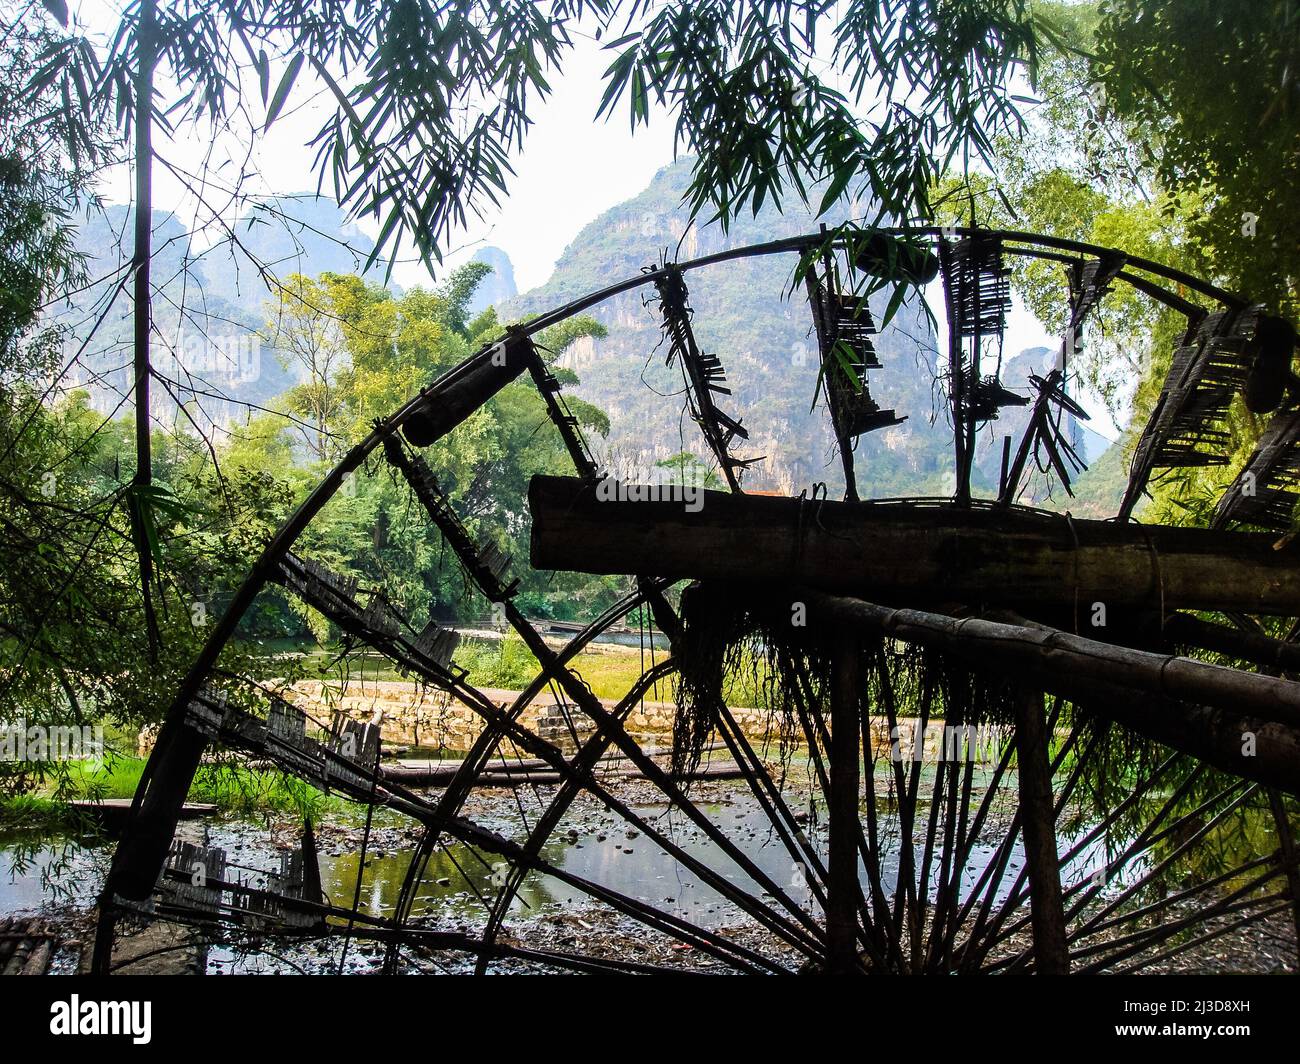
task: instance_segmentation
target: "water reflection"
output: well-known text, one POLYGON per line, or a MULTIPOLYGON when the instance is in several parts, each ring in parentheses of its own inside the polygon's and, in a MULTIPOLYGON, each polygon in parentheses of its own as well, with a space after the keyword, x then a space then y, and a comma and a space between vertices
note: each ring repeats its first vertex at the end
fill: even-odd
POLYGON ((56 903, 85 904, 92 903, 101 888, 111 852, 100 841, 60 836, 44 837, 11 834, 0 836, 0 917, 13 914, 34 914, 43 907, 56 903))

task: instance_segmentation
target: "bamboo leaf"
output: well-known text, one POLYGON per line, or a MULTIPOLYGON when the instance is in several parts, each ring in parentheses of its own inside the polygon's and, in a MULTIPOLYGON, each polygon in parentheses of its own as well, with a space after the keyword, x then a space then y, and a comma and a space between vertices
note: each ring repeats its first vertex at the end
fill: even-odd
POLYGON ((268 57, 265 49, 260 49, 257 57, 256 64, 259 80, 259 85, 262 102, 265 107, 268 100, 270 79, 270 66, 268 57))
POLYGON ((69 10, 66 0, 42 0, 43 5, 48 12, 53 15, 60 25, 67 28, 69 19, 69 10))
POLYGON ((299 53, 289 64, 277 87, 267 113, 267 117, 263 129, 268 129, 281 112, 303 63, 305 57, 303 53, 299 53))

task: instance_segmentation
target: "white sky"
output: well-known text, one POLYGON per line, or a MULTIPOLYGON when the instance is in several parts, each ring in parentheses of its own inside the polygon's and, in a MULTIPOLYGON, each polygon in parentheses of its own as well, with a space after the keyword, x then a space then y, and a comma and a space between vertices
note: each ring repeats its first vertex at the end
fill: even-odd
MULTIPOLYGON (((585 225, 610 208, 642 192, 659 169, 673 161, 672 120, 660 111, 633 136, 623 108, 608 120, 595 119, 610 54, 594 39, 582 37, 566 63, 564 77, 552 77, 552 96, 533 108, 534 125, 528 133, 524 151, 514 158, 516 174, 498 211, 459 235, 446 250, 448 264, 456 265, 485 243, 500 247, 510 256, 521 292, 545 283, 564 248, 585 225)), ((311 98, 314 82, 304 74, 268 137, 254 145, 250 161, 255 176, 248 189, 254 193, 283 194, 315 190, 314 152, 306 145, 329 110, 323 95, 311 98)), ((207 166, 214 189, 238 175, 248 148, 244 135, 202 139, 191 132, 188 141, 157 142, 159 152, 187 171, 198 172, 207 166)), ((1018 305, 1009 322, 1006 349, 1014 353, 1032 346, 1056 346, 1056 341, 1018 305)), ((185 197, 180 182, 160 168, 155 168, 155 209, 173 210, 189 226, 196 204, 185 197)), ((73 5, 76 17, 94 33, 108 34, 115 27, 122 4, 117 0, 81 0, 73 5)), ((393 279, 405 287, 428 283, 431 278, 423 265, 411 255, 396 266, 393 279)), ((110 201, 129 202, 131 177, 124 166, 112 174, 104 189, 110 201)), ((1102 403, 1094 397, 1080 397, 1093 416, 1092 428, 1111 438, 1117 433, 1102 403)), ((367 220, 360 227, 373 235, 377 228, 367 220)), ((261 106, 254 85, 248 99, 261 106)))
MULTIPOLYGON (((485 243, 501 247, 510 255, 521 291, 545 283, 562 251, 582 227, 605 211, 643 191, 657 170, 673 162, 672 123, 661 113, 633 136, 622 109, 609 119, 595 120, 602 89, 601 77, 611 58, 593 38, 577 38, 577 46, 566 62, 564 77, 551 77, 552 95, 532 108, 534 124, 527 135, 526 150, 513 159, 516 174, 498 212, 453 239, 448 260, 454 265, 485 243)), ((315 191, 314 153, 306 144, 332 110, 305 71, 289 98, 288 107, 250 157, 257 174, 249 190, 264 193, 315 191)), ((187 223, 196 209, 175 178, 158 167, 155 177, 155 209, 174 210, 187 223)), ((159 152, 193 173, 201 168, 212 143, 193 134, 188 141, 158 141, 159 152)), ((123 5, 115 0, 81 0, 75 12, 94 34, 110 32, 123 5)), ((247 146, 243 138, 225 137, 208 167, 216 184, 237 173, 247 146)), ((419 261, 404 261, 395 269, 395 279, 405 286, 429 282, 429 273, 419 261)), ((106 182, 107 195, 115 202, 130 202, 130 173, 122 166, 106 182)), ((360 226, 374 235, 378 227, 367 219, 360 226)), ((255 87, 250 98, 260 107, 255 87)))

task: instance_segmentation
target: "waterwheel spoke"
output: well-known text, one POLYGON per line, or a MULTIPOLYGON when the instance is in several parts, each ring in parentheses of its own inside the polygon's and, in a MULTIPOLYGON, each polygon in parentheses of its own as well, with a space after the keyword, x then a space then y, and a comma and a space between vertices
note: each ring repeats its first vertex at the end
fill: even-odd
POLYGON ((808 885, 818 905, 826 908, 825 885, 827 874, 825 864, 798 822, 780 790, 771 780, 762 761, 752 747, 728 706, 723 703, 718 706, 719 716, 718 729, 731 755, 743 772, 746 782, 796 866, 806 872, 808 885))
MULTIPOLYGON (((786 667, 796 678, 797 687, 793 693, 796 706, 796 715, 805 739, 810 760, 823 797, 830 794, 832 785, 829 767, 830 737, 823 719, 813 708, 818 699, 811 680, 800 664, 786 658, 786 667)), ((859 903, 860 922, 865 934, 863 944, 876 963, 881 963, 885 952, 879 940, 880 922, 872 920, 864 900, 859 903)), ((857 831, 857 843, 860 855, 870 869, 875 851, 868 842, 866 829, 859 823, 857 831)))
POLYGON ((1289 902, 1262 909, 1240 920, 1190 939, 1166 951, 1158 953, 1137 963, 1124 968, 1113 968, 1110 963, 1096 970, 1109 970, 1118 975, 1133 974, 1155 965, 1164 963, 1185 952, 1189 951, 1228 934, 1239 932, 1263 920, 1268 919, 1285 911, 1290 906, 1289 902))
MULTIPOLYGON (((661 847, 680 864, 747 914, 792 946, 809 956, 818 956, 821 948, 805 936, 777 912, 680 847, 652 823, 636 813, 599 782, 591 773, 597 761, 613 741, 613 731, 603 727, 582 749, 565 771, 565 781, 525 845, 523 858, 509 875, 498 896, 490 916, 486 938, 491 940, 499 929, 510 902, 535 858, 573 800, 584 789, 661 847)), ((645 674, 610 716, 620 722, 647 690, 673 668, 671 661, 665 661, 645 674)))
MULTIPOLYGON (((438 824, 458 812, 483 767, 511 728, 516 728, 519 717, 551 680, 554 669, 564 666, 586 647, 598 634, 625 616, 643 601, 647 589, 641 588, 624 597, 572 639, 555 658, 515 699, 505 712, 495 712, 485 720, 485 724, 466 756, 456 777, 445 790, 437 806, 438 824)), ((430 853, 437 844, 439 829, 432 828, 420 839, 400 890, 397 913, 399 924, 408 918, 416 887, 424 875, 430 853)), ((398 948, 395 942, 387 951, 385 967, 388 972, 395 970, 398 948)), ((658 583, 648 583, 646 588, 662 586, 658 583)))
MULTIPOLYGON (((598 733, 580 747, 571 764, 572 770, 539 819, 537 825, 529 831, 529 837, 523 847, 525 861, 510 871, 493 904, 482 937, 489 946, 495 939, 509 906, 516 895, 527 871, 527 863, 536 857, 582 789, 584 782, 612 742, 604 733, 598 733)), ((672 662, 666 662, 657 669, 644 674, 615 709, 613 714, 621 720, 660 676, 670 671, 672 662)), ((480 960, 480 967, 487 962, 485 955, 480 960)))
MULTIPOLYGON (((1100 822, 1060 858, 1062 865, 1068 866, 1099 838, 1104 835, 1130 808, 1140 802, 1169 768, 1179 760, 1175 755, 1170 757, 1140 784, 1132 789, 1124 800, 1116 805, 1100 822)), ((1028 918, 1023 916, 1005 926, 1025 899, 1024 883, 1027 877, 1027 869, 1022 868, 989 930, 984 950, 987 955, 988 950, 1009 938, 1027 923, 1028 918)), ((1176 800, 1186 793, 1190 786, 1186 781, 1164 805, 1165 810, 1172 808, 1176 800)), ((1107 861, 1104 866, 1105 878, 1109 878, 1111 868, 1119 869, 1122 862, 1107 861)), ((1067 897, 1081 889, 1081 885, 1077 884, 1066 893, 1067 897)), ((1084 770, 1081 762, 1073 778, 1078 779, 1084 770)), ((1159 819, 1148 824, 1147 831, 1153 830, 1159 819)), ((1058 820, 1063 803, 1058 799, 1057 812, 1058 820)))
MULTIPOLYGON (((1119 909, 1127 899, 1158 879, 1182 857, 1209 835, 1237 809, 1245 803, 1256 790, 1255 784, 1242 789, 1235 799, 1183 841, 1169 854, 1084 923, 1079 926, 1075 934, 1081 936, 1093 933, 1112 925, 1105 920, 1111 913, 1119 909)), ((1196 810, 1180 819, 1180 823, 1194 823, 1199 820, 1203 812, 1219 802, 1221 794, 1203 804, 1196 810)), ((1160 834, 1166 835, 1177 829, 1172 828, 1160 834)), ((1237 784, 1227 790, 1239 789, 1237 784)))
POLYGON ((1276 876, 1276 871, 1269 871, 1193 914, 1151 929, 1144 929, 1111 941, 1081 948, 1074 953, 1080 960, 1095 955, 1102 955, 1100 960, 1080 969, 1080 974, 1089 974, 1104 970, 1149 948, 1152 944, 1165 941, 1182 931, 1222 916, 1243 912, 1261 905, 1287 898, 1285 890, 1257 899, 1247 896, 1276 876))

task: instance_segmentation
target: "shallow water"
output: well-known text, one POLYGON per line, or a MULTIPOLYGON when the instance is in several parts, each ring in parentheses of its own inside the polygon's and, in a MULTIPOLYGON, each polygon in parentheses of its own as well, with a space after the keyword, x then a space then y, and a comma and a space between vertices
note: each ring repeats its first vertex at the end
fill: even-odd
MULTIPOLYGON (((542 857, 555 867, 705 927, 733 926, 743 915, 717 888, 687 868, 644 833, 584 794, 575 802, 542 849, 542 857)), ((111 851, 109 844, 65 839, 30 841, 0 839, 0 913, 31 912, 56 901, 90 906, 98 893, 111 851)), ((322 887, 334 905, 350 908, 360 877, 359 910, 380 918, 393 912, 418 839, 405 820, 381 816, 363 865, 357 834, 321 827, 318 842, 322 887)), ((477 931, 497 893, 504 866, 460 843, 449 842, 433 852, 417 889, 413 916, 444 930, 477 931)), ((754 865, 799 904, 818 915, 801 867, 793 862, 756 799, 739 783, 710 792, 717 800, 702 800, 699 808, 754 865)), ((258 873, 278 868, 280 851, 294 841, 284 831, 274 835, 261 820, 212 820, 201 827, 209 844, 223 847, 244 880, 258 886, 258 873)), ((661 803, 636 804, 629 798, 636 815, 694 858, 753 897, 764 891, 684 814, 661 803)), ((506 921, 516 930, 557 914, 610 913, 580 890, 544 873, 527 875, 506 921)), ((470 815, 483 826, 522 843, 527 837, 517 801, 531 826, 555 790, 549 787, 512 795, 507 791, 476 794, 470 815)), ((210 971, 330 969, 338 958, 337 943, 295 946, 287 959, 239 956, 221 946, 209 951, 210 971)), ((791 799, 813 848, 825 859, 824 810, 798 805, 791 799)), ((995 838, 975 848, 962 874, 965 889, 973 887, 995 852, 995 838)), ((887 833, 882 838, 884 890, 893 892, 898 869, 899 846, 887 833)), ((362 971, 379 963, 372 947, 354 946, 347 968, 362 971)), ((1017 844, 997 896, 1006 897, 1022 865, 1023 853, 1017 844)), ((1086 852, 1067 871, 1067 882, 1091 871, 1092 853, 1086 852)), ((933 868, 930 882, 937 884, 939 869, 933 868)))
POLYGON ((39 838, 0 835, 0 916, 14 914, 33 914, 52 904, 92 905, 101 887, 111 851, 100 842, 61 836, 39 838))
MULTIPOLYGON (((721 893, 663 850, 657 842, 613 815, 579 800, 542 849, 542 858, 559 868, 636 899, 664 907, 708 926, 724 918, 731 908, 721 893)), ((0 840, 0 913, 32 912, 53 902, 94 903, 111 850, 111 844, 67 838, 41 840, 0 840)), ((380 917, 392 912, 413 854, 414 840, 406 839, 398 846, 381 842, 370 847, 362 869, 360 849, 351 846, 339 852, 322 847, 319 859, 323 889, 335 905, 350 906, 360 870, 360 910, 380 917)), ((433 851, 418 887, 414 915, 478 917, 495 893, 501 866, 463 844, 450 842, 433 851)), ((802 873, 774 833, 758 803, 745 794, 726 801, 701 805, 701 810, 756 867, 796 898, 807 898, 802 873)), ((762 890, 684 815, 658 804, 636 807, 636 813, 688 854, 752 894, 762 890)), ((279 850, 259 822, 213 820, 205 827, 209 843, 225 847, 230 861, 251 873, 277 868, 279 850)), ((511 910, 519 916, 587 901, 585 892, 536 872, 527 877, 511 910)), ((965 874, 972 884, 993 850, 981 846, 975 852, 965 874)), ((884 877, 887 888, 892 887, 898 864, 896 850, 885 857, 884 877)), ((824 829, 812 828, 807 832, 815 848, 825 856, 824 829)), ((512 835, 523 835, 516 821, 512 835)), ((1019 867, 1018 851, 1011 868, 1019 867)))

